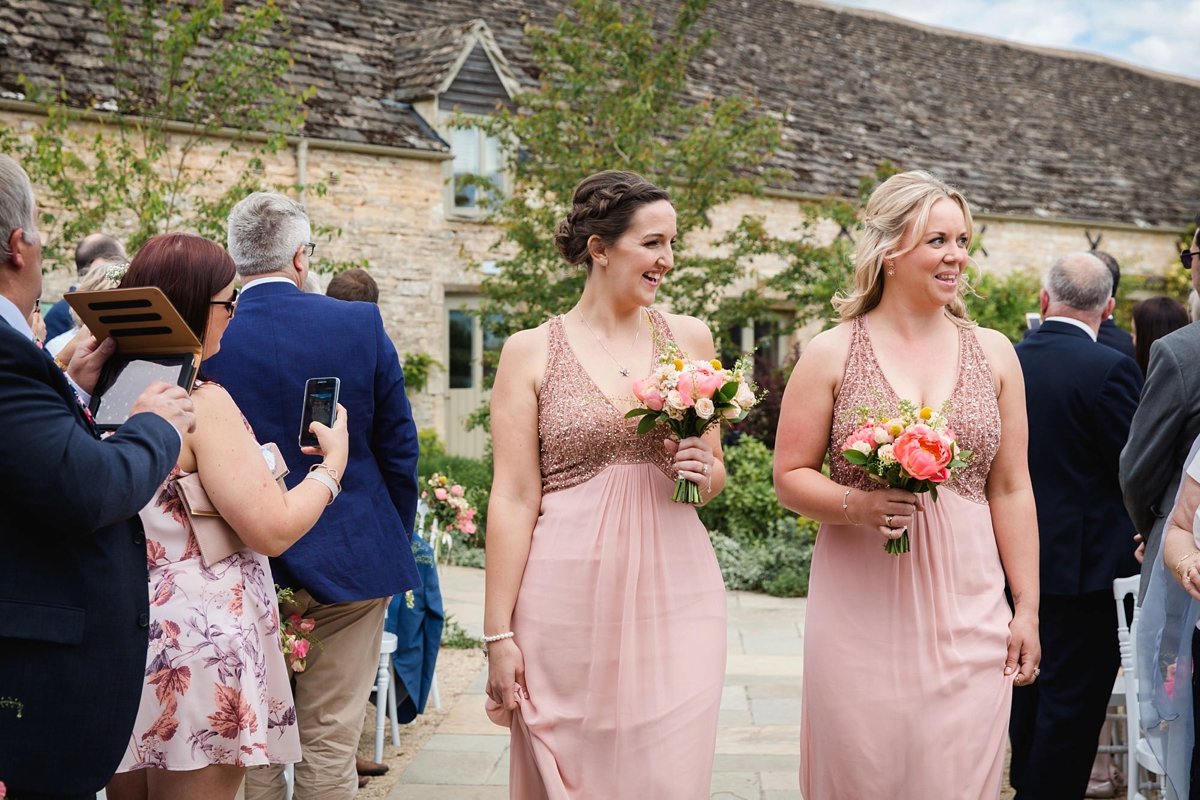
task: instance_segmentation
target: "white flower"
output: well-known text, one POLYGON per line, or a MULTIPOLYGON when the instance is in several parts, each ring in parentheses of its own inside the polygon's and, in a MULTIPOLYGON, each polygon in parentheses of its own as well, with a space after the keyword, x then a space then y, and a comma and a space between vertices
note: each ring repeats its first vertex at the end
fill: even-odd
POLYGON ((742 414, 742 410, 736 403, 732 403, 731 406, 723 410, 722 413, 725 419, 731 420, 735 420, 742 414))
POLYGON ((666 404, 670 410, 676 410, 681 412, 687 408, 687 406, 682 395, 678 390, 672 389, 667 393, 666 404))
POLYGON ((739 387, 734 399, 738 406, 744 409, 750 408, 754 406, 756 401, 753 392, 747 384, 741 383, 739 387))
POLYGON ((874 431, 874 439, 877 444, 884 444, 888 442, 889 438, 889 434, 883 427, 876 427, 874 431))
POLYGON ((682 420, 685 415, 685 409, 676 408, 668 405, 666 409, 668 414, 669 418, 676 420, 682 420))
POLYGON ((711 418, 715 410, 712 400, 704 397, 695 400, 695 409, 698 416, 702 419, 706 420, 711 418))
POLYGON ((864 441, 858 441, 853 444, 852 448, 865 455, 869 455, 872 451, 871 445, 864 441))
POLYGON ((896 461, 893 455, 893 444, 883 444, 878 451, 880 462, 889 463, 896 461))

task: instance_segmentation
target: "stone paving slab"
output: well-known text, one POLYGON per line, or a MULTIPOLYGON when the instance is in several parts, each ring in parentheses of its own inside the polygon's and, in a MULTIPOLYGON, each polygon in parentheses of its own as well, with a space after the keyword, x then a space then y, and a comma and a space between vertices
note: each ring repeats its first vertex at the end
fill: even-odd
MULTIPOLYGON (((803 800, 798 790, 800 691, 805 600, 730 591, 727 603, 728 621, 726 682, 723 690, 710 796, 715 800, 803 800)), ((387 800, 507 800, 508 731, 489 722, 482 708, 486 668, 458 699, 445 720, 398 781, 387 800)), ((445 608, 470 634, 482 635, 483 571, 443 565, 440 572, 445 608)))

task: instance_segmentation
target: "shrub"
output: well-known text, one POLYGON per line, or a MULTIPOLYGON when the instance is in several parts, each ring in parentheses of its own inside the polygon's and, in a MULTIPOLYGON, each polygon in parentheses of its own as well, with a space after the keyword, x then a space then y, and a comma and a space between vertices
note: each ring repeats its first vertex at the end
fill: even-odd
POLYGON ((435 429, 431 428, 426 428, 418 430, 418 438, 420 458, 439 457, 445 455, 445 447, 435 429))
POLYGON ((775 525, 769 538, 745 542, 714 532, 709 534, 727 588, 731 590, 760 591, 776 596, 790 597, 807 595, 816 524, 808 519, 799 524, 793 519, 786 519, 775 525))
POLYGON ((727 483, 722 493, 698 511, 701 519, 710 531, 717 531, 740 541, 749 541, 766 537, 778 521, 794 516, 779 504, 773 488, 773 454, 762 442, 744 435, 737 443, 724 449, 724 461, 727 474, 727 483))
POLYGON ((1039 293, 1041 282, 1038 274, 1028 271, 1016 270, 1001 278, 989 273, 984 273, 974 282, 975 293, 966 296, 966 305, 971 316, 980 326, 994 329, 1004 333, 1014 344, 1021 341, 1027 328, 1025 313, 1039 311, 1039 293))
POLYGON ((441 646, 454 649, 468 649, 483 648, 482 640, 471 636, 454 618, 452 614, 445 615, 441 646))

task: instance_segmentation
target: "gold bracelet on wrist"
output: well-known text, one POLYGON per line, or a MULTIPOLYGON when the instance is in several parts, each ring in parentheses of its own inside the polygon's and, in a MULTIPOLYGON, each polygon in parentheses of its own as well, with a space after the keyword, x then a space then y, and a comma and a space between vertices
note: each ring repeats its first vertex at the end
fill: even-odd
POLYGON ((55 364, 65 373, 66 373, 68 369, 68 365, 65 363, 56 355, 53 359, 55 364))
POLYGON ((1183 568, 1185 562, 1200 554, 1200 549, 1189 553, 1185 555, 1177 561, 1175 572, 1181 582, 1185 575, 1183 568))

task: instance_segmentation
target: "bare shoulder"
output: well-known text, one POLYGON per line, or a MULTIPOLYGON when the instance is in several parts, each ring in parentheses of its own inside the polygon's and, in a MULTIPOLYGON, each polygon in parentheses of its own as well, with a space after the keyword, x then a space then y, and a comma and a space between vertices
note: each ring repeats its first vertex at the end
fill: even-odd
POLYGON ((833 381, 839 381, 844 371, 849 354, 851 339, 851 323, 842 323, 815 336, 803 349, 796 367, 803 367, 802 373, 810 377, 817 376, 826 377, 833 381))
POLYGON ((696 353, 696 357, 703 357, 712 353, 714 349, 712 333, 706 323, 695 317, 686 315, 674 314, 660 311, 670 329, 675 341, 688 354, 696 353))
POLYGON ((203 383, 195 388, 190 395, 195 406, 197 415, 205 417, 214 416, 226 416, 240 413, 236 403, 226 389, 216 383, 203 383))
POLYGON ((496 380, 528 382, 535 386, 540 386, 541 378, 545 370, 549 349, 549 321, 536 328, 521 330, 508 337, 502 348, 496 380))
POLYGON ((996 330, 983 327, 977 327, 972 330, 986 358, 993 364, 995 369, 1009 368, 1015 365, 1019 365, 1013 345, 1006 335, 996 330))

